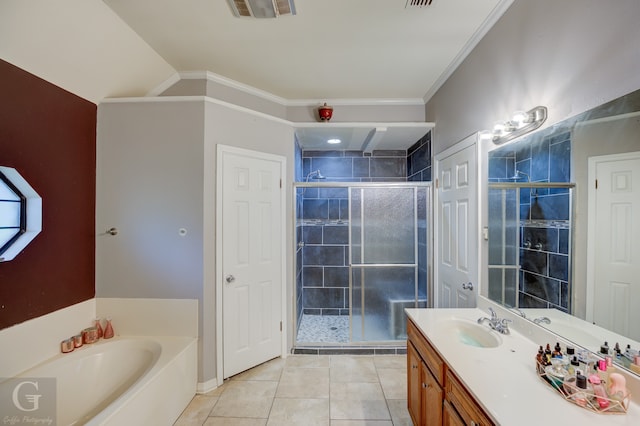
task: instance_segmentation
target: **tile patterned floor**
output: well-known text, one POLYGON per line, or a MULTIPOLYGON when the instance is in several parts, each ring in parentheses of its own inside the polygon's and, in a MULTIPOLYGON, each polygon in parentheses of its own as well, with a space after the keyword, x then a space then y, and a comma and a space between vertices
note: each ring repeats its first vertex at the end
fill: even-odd
POLYGON ((303 314, 297 334, 297 343, 345 343, 349 342, 349 316, 327 315, 313 315, 303 314))
POLYGON ((196 395, 173 426, 284 426, 293 425, 318 426, 412 426, 407 409, 406 357, 401 355, 380 355, 374 356, 354 355, 291 355, 285 360, 278 358, 233 377, 225 382, 222 386, 206 394, 196 395))

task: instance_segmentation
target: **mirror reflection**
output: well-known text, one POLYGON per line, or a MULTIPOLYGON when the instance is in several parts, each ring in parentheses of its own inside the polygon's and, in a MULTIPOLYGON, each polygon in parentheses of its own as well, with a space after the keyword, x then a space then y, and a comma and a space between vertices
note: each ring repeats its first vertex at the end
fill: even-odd
POLYGON ((488 222, 489 240, 487 297, 517 311, 528 319, 598 354, 606 341, 618 363, 635 371, 640 371, 632 365, 640 345, 640 311, 632 304, 640 299, 640 90, 490 151, 488 161, 488 222), (618 342, 619 354, 614 350, 618 342))

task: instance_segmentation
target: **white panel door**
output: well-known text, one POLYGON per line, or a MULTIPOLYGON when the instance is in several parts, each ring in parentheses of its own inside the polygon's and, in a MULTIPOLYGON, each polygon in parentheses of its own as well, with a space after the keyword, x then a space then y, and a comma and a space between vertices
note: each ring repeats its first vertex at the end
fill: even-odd
POLYGON ((281 178, 283 159, 271 155, 244 151, 235 151, 218 150, 222 158, 222 206, 222 268, 223 354, 223 376, 226 378, 280 355, 282 340, 282 296, 284 289, 284 272, 282 266, 283 222, 281 178))
POLYGON ((595 165, 595 177, 598 185, 593 193, 595 197, 595 216, 591 211, 589 220, 595 220, 595 237, 589 243, 593 244, 594 256, 594 269, 593 320, 596 324, 636 340, 640 340, 640 310, 637 309, 640 298, 640 191, 640 152, 621 155, 600 157, 591 160, 595 165))
POLYGON ((437 307, 444 308, 476 307, 478 258, 477 229, 477 182, 476 147, 474 143, 437 161, 437 208, 437 252, 436 295, 437 307))

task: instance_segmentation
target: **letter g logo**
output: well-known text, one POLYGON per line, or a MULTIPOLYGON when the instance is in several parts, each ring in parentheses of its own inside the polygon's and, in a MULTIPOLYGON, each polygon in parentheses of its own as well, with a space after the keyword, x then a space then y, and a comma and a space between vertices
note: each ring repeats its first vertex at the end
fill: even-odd
POLYGON ((14 389, 12 396, 12 400, 16 408, 22 411, 28 412, 35 411, 39 409, 39 400, 42 395, 40 394, 28 394, 24 395, 27 401, 32 404, 32 408, 25 408, 20 402, 19 397, 19 393, 21 389, 24 385, 32 385, 37 392, 38 388, 38 382, 34 381, 23 381, 18 384, 14 389))

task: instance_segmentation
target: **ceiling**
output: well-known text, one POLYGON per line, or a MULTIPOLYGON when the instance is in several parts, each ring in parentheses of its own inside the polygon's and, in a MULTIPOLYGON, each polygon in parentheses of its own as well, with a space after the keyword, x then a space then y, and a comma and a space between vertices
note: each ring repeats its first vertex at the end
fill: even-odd
MULTIPOLYGON (((235 18, 227 0, 103 0, 115 13, 177 71, 208 71, 279 97, 292 104, 317 104, 321 101, 339 100, 354 104, 375 105, 390 104, 423 105, 455 69, 514 0, 436 0, 428 7, 407 7, 407 0, 295 0, 296 15, 287 15, 274 19, 235 18)), ((331 122, 308 126, 296 126, 296 134, 302 149, 319 150, 345 149, 352 150, 406 150, 430 130, 433 125, 426 123, 357 123, 353 125, 331 122), (343 140, 339 146, 326 144, 331 137, 343 140)))
POLYGON ((407 0, 295 0, 297 15, 287 15, 274 19, 234 18, 227 0, 103 0, 115 13, 177 71, 209 71, 289 100, 367 99, 372 100, 421 100, 425 102, 514 0, 434 0, 430 7, 406 7, 407 0))

